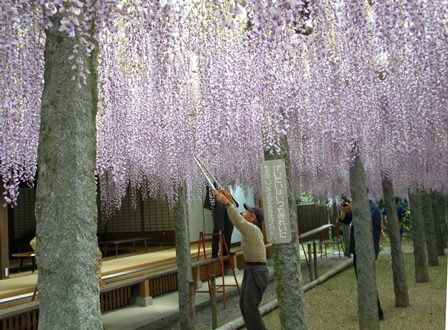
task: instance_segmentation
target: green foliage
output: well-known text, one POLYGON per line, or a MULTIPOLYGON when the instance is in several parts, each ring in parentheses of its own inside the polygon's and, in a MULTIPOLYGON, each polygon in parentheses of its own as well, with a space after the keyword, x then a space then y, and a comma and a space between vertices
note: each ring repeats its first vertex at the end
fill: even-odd
POLYGON ((315 204, 318 202, 315 198, 311 193, 302 193, 299 198, 296 199, 296 204, 299 205, 304 205, 315 204))

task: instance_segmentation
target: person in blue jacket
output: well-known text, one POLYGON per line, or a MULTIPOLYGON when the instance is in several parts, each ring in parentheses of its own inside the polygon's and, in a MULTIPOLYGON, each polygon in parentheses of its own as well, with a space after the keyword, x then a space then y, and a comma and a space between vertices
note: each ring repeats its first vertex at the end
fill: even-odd
MULTIPOLYGON (((377 260, 380 249, 381 225, 381 214, 378 208, 374 202, 369 199, 372 223, 373 235, 374 250, 375 254, 375 260, 377 260)), ((353 254, 355 274, 357 277, 356 260, 356 253, 354 231, 353 221, 351 225, 350 240, 350 247, 349 252, 353 254)), ((377 292, 378 315, 380 321, 384 320, 384 315, 379 299, 378 293, 377 292)))
MULTIPOLYGON (((374 243, 375 259, 377 259, 380 249, 380 243, 379 245, 381 234, 381 213, 376 205, 373 201, 369 199, 370 208, 372 220, 373 238, 374 243)), ((352 222, 350 237, 350 252, 356 257, 355 248, 355 243, 353 223, 352 222)))
POLYGON ((400 237, 402 240, 403 232, 403 222, 405 214, 405 209, 399 204, 400 200, 397 196, 395 199, 395 207, 399 223, 400 229, 400 237))

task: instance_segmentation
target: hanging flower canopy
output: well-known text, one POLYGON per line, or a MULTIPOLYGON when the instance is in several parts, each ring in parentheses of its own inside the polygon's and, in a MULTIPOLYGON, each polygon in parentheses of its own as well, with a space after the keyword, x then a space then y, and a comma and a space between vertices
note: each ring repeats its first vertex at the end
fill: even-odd
POLYGON ((97 118, 97 169, 103 206, 106 213, 118 208, 128 186, 149 196, 167 196, 172 201, 175 186, 186 178, 190 192, 203 186, 204 181, 193 161, 193 154, 199 154, 225 184, 251 186, 259 191, 258 163, 263 159, 263 151, 279 152, 279 137, 288 136, 297 193, 304 191, 330 197, 348 191, 350 167, 355 143, 363 160, 371 190, 381 196, 381 172, 392 177, 399 194, 414 186, 446 191, 448 179, 448 92, 446 83, 448 63, 448 1, 406 0, 398 1, 224 0, 220 1, 62 0, 6 1, 0 3, 0 169, 7 203, 15 205, 20 181, 33 184, 37 170, 37 151, 44 66, 45 29, 59 19, 61 33, 77 40, 71 57, 73 80, 81 86, 89 73, 83 61, 96 47, 99 56, 98 73, 99 100, 97 118))

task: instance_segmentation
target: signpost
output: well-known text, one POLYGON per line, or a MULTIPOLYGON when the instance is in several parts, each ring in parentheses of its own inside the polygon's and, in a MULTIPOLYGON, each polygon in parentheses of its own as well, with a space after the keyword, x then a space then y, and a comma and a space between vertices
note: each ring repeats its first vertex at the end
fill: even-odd
POLYGON ((263 161, 261 164, 261 176, 262 186, 263 204, 265 215, 267 238, 268 242, 275 244, 291 243, 291 233, 286 176, 285 162, 282 158, 277 160, 273 160, 263 161))

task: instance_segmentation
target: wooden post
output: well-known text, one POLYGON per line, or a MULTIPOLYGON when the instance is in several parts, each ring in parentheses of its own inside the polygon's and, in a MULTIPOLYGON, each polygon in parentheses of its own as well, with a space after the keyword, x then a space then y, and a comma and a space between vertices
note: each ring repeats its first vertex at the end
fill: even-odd
POLYGON ((316 247, 316 243, 314 240, 313 245, 313 255, 314 261, 313 259, 314 263, 314 278, 316 279, 318 277, 317 264, 317 254, 316 247))
POLYGON ((145 298, 150 296, 150 289, 149 280, 145 280, 139 284, 139 296, 145 298))
MULTIPOLYGON (((8 237, 9 233, 8 228, 8 211, 7 207, 2 207, 3 201, 0 205, 0 279, 4 279, 9 278, 9 241, 8 237)), ((2 184, 1 186, 0 191, 2 193, 0 197, 3 199, 3 193, 4 189, 2 184)))
POLYGON ((311 243, 307 243, 308 254, 309 264, 309 269, 310 281, 313 281, 314 279, 314 275, 313 258, 311 246, 311 243))
POLYGON ((211 302, 212 322, 212 329, 216 329, 218 324, 217 319, 217 310, 216 291, 216 286, 215 275, 213 274, 210 279, 211 280, 210 295, 211 302))
POLYGON ((145 280, 141 282, 140 282, 138 286, 138 294, 136 291, 132 303, 133 303, 139 306, 145 307, 153 304, 153 302, 151 294, 151 287, 150 282, 149 280, 145 280))

